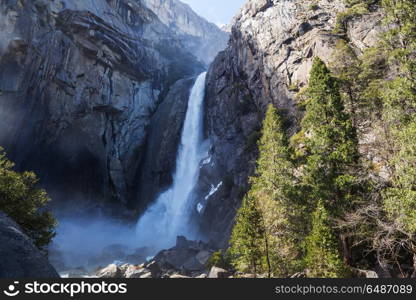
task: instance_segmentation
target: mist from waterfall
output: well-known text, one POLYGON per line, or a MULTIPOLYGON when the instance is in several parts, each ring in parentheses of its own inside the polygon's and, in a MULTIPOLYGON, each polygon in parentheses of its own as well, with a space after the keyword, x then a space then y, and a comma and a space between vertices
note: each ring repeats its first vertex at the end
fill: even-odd
POLYGON ((191 91, 176 162, 176 170, 173 176, 173 184, 168 190, 162 193, 151 207, 139 218, 136 229, 137 240, 140 245, 150 247, 154 247, 156 251, 174 246, 177 235, 183 235, 188 237, 192 237, 193 232, 189 225, 190 215, 192 211, 192 193, 198 181, 200 166, 201 161, 206 154, 206 148, 203 141, 203 103, 205 88, 205 83, 206 73, 201 73, 197 79, 191 91))

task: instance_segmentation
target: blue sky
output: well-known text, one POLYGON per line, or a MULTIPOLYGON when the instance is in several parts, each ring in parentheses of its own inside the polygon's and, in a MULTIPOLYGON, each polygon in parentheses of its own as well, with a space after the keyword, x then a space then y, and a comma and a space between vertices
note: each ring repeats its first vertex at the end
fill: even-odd
POLYGON ((190 5, 198 14, 204 17, 208 20, 219 25, 228 24, 237 13, 242 6, 246 0, 180 0, 190 5))

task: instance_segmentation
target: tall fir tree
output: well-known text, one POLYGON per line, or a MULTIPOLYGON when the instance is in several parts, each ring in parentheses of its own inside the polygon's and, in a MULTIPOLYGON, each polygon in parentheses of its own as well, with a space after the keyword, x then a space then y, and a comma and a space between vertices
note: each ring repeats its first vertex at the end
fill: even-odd
POLYGON ((331 214, 340 215, 347 208, 352 206, 356 199, 357 190, 359 186, 358 181, 354 174, 358 159, 358 144, 356 136, 356 132, 348 115, 345 113, 337 79, 332 76, 322 59, 316 58, 311 71, 309 85, 304 94, 306 108, 306 112, 301 124, 305 136, 304 141, 305 145, 306 161, 303 172, 303 183, 310 200, 315 204, 321 199, 327 208, 331 207, 331 214))
MULTIPOLYGON (((383 114, 383 120, 388 127, 390 142, 393 146, 393 154, 389 162, 389 166, 392 171, 391 186, 383 191, 384 207, 391 222, 404 233, 413 239, 416 232, 416 141, 416 61, 415 57, 416 49, 416 2, 412 0, 383 0, 383 5, 387 14, 387 22, 397 24, 388 31, 383 40, 383 44, 389 55, 389 71, 396 76, 382 86, 382 98, 384 107, 383 114)), ((416 242, 407 246, 416 256, 416 242)))
MULTIPOLYGON (((277 110, 270 104, 263 123, 262 135, 258 143, 259 149, 259 156, 255 175, 250 180, 251 187, 241 210, 246 212, 248 200, 256 204, 256 208, 261 215, 262 225, 262 238, 258 240, 257 248, 261 248, 262 264, 261 270, 271 276, 280 277, 286 276, 298 270, 300 258, 299 242, 303 224, 299 214, 301 210, 295 199, 293 190, 295 185, 294 168, 289 156, 287 142, 277 110)), ((239 215, 233 237, 237 237, 243 225, 238 223, 247 223, 247 219, 239 215)), ((238 242, 238 238, 232 240, 233 250, 238 242)))
POLYGON ((301 124, 304 132, 305 154, 306 158, 302 171, 302 192, 308 201, 310 212, 314 211, 310 226, 310 233, 306 239, 305 246, 307 254, 305 261, 311 276, 336 277, 345 274, 345 267, 339 257, 340 249, 335 241, 339 238, 331 228, 329 218, 341 217, 345 211, 351 209, 359 198, 358 194, 360 188, 358 180, 354 174, 358 158, 358 146, 355 131, 349 116, 345 113, 338 82, 331 74, 322 59, 316 58, 311 71, 309 85, 303 96, 306 102, 306 112, 301 124), (315 262, 311 257, 320 253, 333 261, 321 264, 315 262))
POLYGON ((338 249, 339 248, 338 241, 333 232, 328 212, 324 206, 322 201, 319 201, 315 211, 312 216, 312 228, 311 232, 307 238, 306 243, 308 245, 306 257, 305 259, 307 267, 307 273, 308 277, 319 278, 342 278, 348 276, 348 271, 343 262, 340 256, 338 249))
POLYGON ((297 262, 300 256, 299 241, 302 237, 304 231, 300 205, 297 200, 294 192, 296 180, 294 176, 294 167, 289 155, 288 144, 277 109, 270 104, 267 111, 263 124, 262 135, 258 143, 259 149, 259 156, 255 176, 250 179, 251 185, 250 193, 256 198, 264 220, 267 243, 267 257, 270 262, 270 270, 273 275, 279 277, 286 276, 298 271, 299 266, 297 262))
POLYGON ((263 218, 254 197, 249 194, 247 194, 243 200, 242 206, 238 211, 236 218, 236 223, 233 229, 230 241, 230 247, 229 251, 231 259, 231 263, 237 271, 248 272, 254 274, 262 273, 264 270, 263 265, 265 250, 264 251, 265 233, 263 218))

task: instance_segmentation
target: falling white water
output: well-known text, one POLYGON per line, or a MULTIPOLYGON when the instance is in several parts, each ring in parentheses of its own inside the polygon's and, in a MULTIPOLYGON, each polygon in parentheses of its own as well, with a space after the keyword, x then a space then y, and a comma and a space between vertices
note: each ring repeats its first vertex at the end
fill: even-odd
POLYGON ((173 185, 156 200, 155 204, 151 206, 139 220, 136 229, 139 243, 144 246, 151 246, 158 250, 173 246, 178 235, 188 235, 192 232, 189 227, 188 221, 192 210, 190 198, 199 176, 200 163, 206 153, 203 148, 203 103, 205 88, 205 81, 206 73, 202 73, 197 79, 191 91, 179 149, 177 157, 176 170, 173 176, 173 185))

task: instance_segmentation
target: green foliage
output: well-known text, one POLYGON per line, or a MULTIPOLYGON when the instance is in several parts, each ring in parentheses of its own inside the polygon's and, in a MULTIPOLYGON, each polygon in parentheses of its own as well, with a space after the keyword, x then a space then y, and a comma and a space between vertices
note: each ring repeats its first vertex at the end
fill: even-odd
POLYGON ((318 58, 314 62, 308 88, 305 92, 306 112, 301 124, 303 129, 308 131, 308 138, 305 139, 306 157, 302 181, 313 204, 322 199, 324 204, 332 207, 332 213, 337 214, 353 204, 358 186, 358 180, 352 175, 358 159, 357 140, 355 130, 349 117, 344 111, 344 107, 340 93, 338 80, 333 77, 323 61, 318 58))
POLYGON ((338 40, 329 70, 323 61, 316 59, 311 70, 309 85, 298 93, 300 108, 305 111, 299 132, 291 137, 289 149, 277 112, 271 107, 267 112, 259 142, 259 156, 255 175, 250 181, 251 186, 238 216, 232 242, 232 261, 237 270, 263 273, 267 272, 273 276, 287 276, 306 268, 310 277, 343 277, 351 275, 347 266, 370 268, 380 267, 396 275, 409 276, 401 265, 416 265, 416 59, 416 2, 412 0, 387 0, 379 1, 347 0, 348 10, 338 16, 336 32, 344 34, 348 23, 353 17, 366 14, 381 2, 387 15, 386 23, 388 31, 383 34, 381 42, 366 50, 359 57, 346 40, 338 40), (363 149, 371 147, 372 154, 377 160, 367 160, 367 156, 359 157, 357 131, 367 138, 368 133, 374 134, 375 143, 372 147, 365 143, 363 149), (394 266, 389 271, 387 265, 394 266))
POLYGON ((309 85, 302 95, 306 111, 301 124, 301 136, 292 139, 295 143, 300 140, 303 146, 302 152, 304 157, 299 159, 302 167, 301 182, 299 189, 302 195, 307 201, 307 212, 313 212, 308 236, 305 241, 306 256, 305 261, 310 277, 339 277, 346 276, 345 268, 340 257, 336 236, 331 227, 330 218, 340 217, 360 200, 360 194, 361 186, 356 174, 358 158, 358 144, 355 130, 349 117, 346 112, 340 90, 340 80, 335 78, 321 59, 316 58, 310 73, 309 85))
POLYGON ((393 22, 397 25, 386 34, 382 44, 388 54, 388 61, 390 72, 394 72, 395 77, 383 85, 380 96, 384 104, 382 117, 389 130, 389 137, 394 153, 389 161, 390 167, 393 171, 392 186, 383 191, 384 206, 390 221, 408 235, 412 237, 416 232, 415 210, 416 206, 416 120, 415 116, 416 110, 416 62, 415 58, 416 48, 416 2, 412 0, 383 0, 383 4, 387 13, 387 22, 393 22))
POLYGON ((299 91, 299 87, 298 85, 300 84, 296 83, 291 83, 289 87, 288 88, 289 92, 290 91, 296 92, 299 91))
MULTIPOLYGON (((381 185, 376 179, 365 203, 344 218, 350 229, 349 233, 355 240, 355 244, 360 245, 362 251, 374 254, 379 265, 393 264, 399 267, 402 276, 406 276, 400 266, 401 263, 411 264, 416 251, 414 237, 416 233, 416 172, 416 121, 415 117, 416 107, 416 63, 415 59, 416 47, 416 2, 412 0, 383 0, 382 5, 386 14, 385 25, 388 30, 377 45, 365 51, 352 68, 346 55, 338 53, 338 63, 343 66, 337 74, 344 89, 349 87, 353 89, 353 100, 361 104, 355 114, 361 120, 366 119, 371 123, 379 124, 380 130, 377 136, 377 145, 373 147, 377 157, 382 159, 376 166, 379 171, 382 167, 389 172, 390 178, 385 178, 381 185)), ((373 168, 368 170, 369 173, 379 173, 373 168)))
POLYGON ((360 95, 361 78, 360 80, 361 66, 360 62, 355 53, 351 48, 346 41, 341 39, 337 41, 336 49, 331 59, 332 61, 330 66, 332 71, 339 81, 342 99, 346 109, 351 114, 354 125, 357 123, 356 119, 360 110, 365 105, 360 100, 360 95))
POLYGON ((319 5, 316 3, 311 3, 309 6, 309 10, 315 11, 319 9, 319 5))
POLYGON ((45 191, 37 188, 36 185, 38 181, 34 173, 28 172, 18 173, 13 170, 13 163, 8 160, 0 148, 0 210, 4 212, 18 223, 26 233, 30 237, 34 240, 36 245, 41 248, 49 244, 55 234, 54 229, 56 222, 50 212, 43 208, 50 200, 45 191))
POLYGON ((250 179, 251 187, 238 214, 236 225, 233 232, 232 245, 233 263, 238 271, 253 271, 255 263, 246 258, 251 255, 241 255, 241 253, 257 253, 256 271, 262 273, 266 272, 270 275, 277 276, 286 276, 297 270, 298 257, 300 252, 299 245, 299 236, 302 231, 303 223, 299 215, 300 209, 298 204, 294 198, 294 188, 293 165, 290 161, 286 138, 283 132, 282 124, 275 108, 270 104, 263 125, 262 134, 258 143, 259 147, 259 157, 257 161, 256 175, 250 179), (251 235, 247 237, 249 224, 256 223, 260 231, 251 230, 251 235), (245 236, 253 241, 247 244, 243 240, 245 236), (250 222, 248 216, 256 216, 256 218, 252 217, 250 222), (252 214, 246 213, 251 210, 252 214), (244 245, 238 248, 237 245, 244 245))
POLYGON ((394 134, 395 142, 397 148, 397 152, 391 162, 391 165, 394 166, 395 175, 392 181, 393 186, 386 189, 383 194, 385 209, 390 219, 396 223, 401 228, 410 235, 416 233, 416 141, 416 119, 394 134))
MULTIPOLYGON (((338 14, 336 20, 334 31, 335 34, 344 34, 346 31, 346 27, 348 22, 355 17, 364 15, 368 13, 369 12, 368 8, 368 4, 365 2, 361 2, 360 0, 360 2, 352 6, 346 10, 338 14)), ((354 1, 357 2, 359 1, 354 1)))
POLYGON ((236 270, 257 274, 264 271, 263 266, 264 251, 265 231, 264 225, 261 213, 257 207, 257 204, 254 198, 248 195, 243 200, 242 205, 237 214, 235 227, 234 226, 230 242, 230 252, 232 263, 236 270))
POLYGON ((322 202, 319 202, 315 211, 312 217, 312 229, 306 240, 306 244, 307 254, 305 258, 308 276, 315 278, 340 278, 347 277, 349 274, 339 254, 339 244, 335 235, 332 229, 328 213, 322 202))
POLYGON ((363 3, 370 5, 376 4, 381 1, 379 0, 344 0, 345 3, 347 7, 351 7, 358 4, 363 3))
POLYGON ((289 157, 289 152, 286 137, 282 128, 282 123, 276 109, 270 104, 263 123, 262 136, 259 142, 259 157, 257 161, 256 177, 251 178, 251 188, 250 192, 256 199, 263 216, 265 226, 268 250, 267 256, 270 261, 270 272, 276 276, 286 276, 295 271, 297 267, 295 261, 300 254, 299 241, 304 230, 300 204, 297 200, 295 190, 294 166, 289 157))
POLYGON ((320 59, 316 59, 313 65, 308 88, 302 92, 305 115, 301 123, 303 129, 290 140, 295 154, 290 152, 281 122, 276 109, 270 104, 263 123, 262 135, 258 143, 259 155, 255 176, 250 179, 251 187, 238 214, 231 241, 232 262, 237 270, 264 273, 274 276, 283 277, 302 270, 306 263, 313 276, 337 277, 346 274, 339 256, 338 248, 334 246, 335 236, 330 226, 328 214, 332 216, 340 216, 344 210, 352 207, 358 196, 359 187, 357 178, 353 174, 358 159, 356 134, 349 117, 345 112, 338 80, 332 76, 327 67, 320 59), (323 255, 329 263, 326 269, 310 259, 317 254, 323 255), (295 158, 301 174, 296 176, 296 167, 291 157, 295 158), (318 205, 314 218, 310 219, 310 214, 318 205), (330 212, 325 212, 324 205, 331 208, 330 212))
POLYGON ((221 250, 214 252, 209 259, 206 264, 206 267, 209 269, 215 266, 221 268, 228 270, 232 269, 230 258, 230 254, 221 250))

